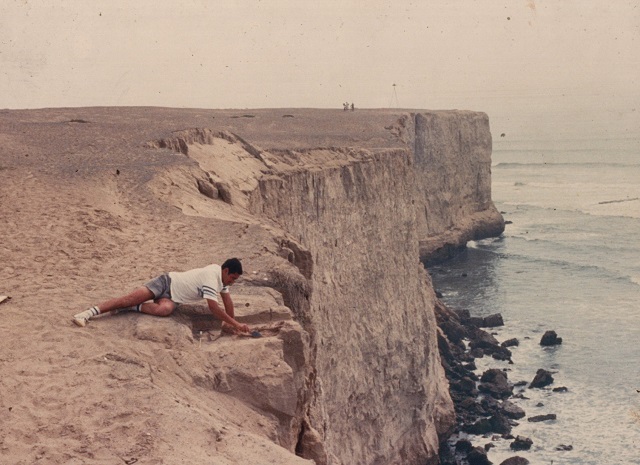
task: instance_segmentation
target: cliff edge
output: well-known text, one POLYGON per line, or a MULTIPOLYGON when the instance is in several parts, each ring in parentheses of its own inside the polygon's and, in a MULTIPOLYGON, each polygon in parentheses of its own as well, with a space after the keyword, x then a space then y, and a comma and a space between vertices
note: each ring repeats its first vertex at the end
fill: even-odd
POLYGON ((94 460, 118 463, 269 463, 366 464, 437 463, 438 438, 454 423, 453 409, 437 349, 434 291, 421 261, 464 245, 469 239, 498 234, 504 226, 490 199, 490 134, 486 114, 468 112, 289 110, 204 110, 145 108, 80 108, 0 112, 0 166, 3 236, 0 261, 4 278, 0 292, 13 298, 2 305, 0 405, 9 420, 0 424, 0 455, 6 463, 71 463, 94 460), (252 339, 224 334, 202 306, 183 306, 167 319, 131 314, 100 317, 83 329, 72 327, 68 316, 108 297, 125 292, 162 272, 202 266, 232 256, 241 257, 247 273, 232 291, 240 319, 262 330, 264 338, 252 339))

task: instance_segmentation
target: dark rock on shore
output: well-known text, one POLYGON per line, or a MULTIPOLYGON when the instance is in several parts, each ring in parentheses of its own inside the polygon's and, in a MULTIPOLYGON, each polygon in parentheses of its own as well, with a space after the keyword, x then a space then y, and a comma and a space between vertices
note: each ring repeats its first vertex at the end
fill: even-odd
POLYGON ((540 388, 545 387, 553 383, 554 379, 551 372, 543 369, 538 369, 536 374, 533 380, 528 387, 533 388, 540 388))
POLYGON ((497 399, 504 399, 510 397, 513 393, 513 387, 509 384, 506 373, 502 370, 496 369, 490 369, 484 372, 480 380, 481 382, 478 387, 481 392, 486 393, 497 399))
POLYGON ((468 336, 471 340, 469 345, 473 352, 474 350, 481 349, 481 354, 479 353, 480 356, 487 354, 499 360, 510 360, 512 353, 505 347, 501 346, 494 336, 483 330, 478 328, 471 328, 468 332, 468 336))
POLYGON ((469 325, 469 320, 470 322, 471 316, 469 310, 463 309, 461 310, 454 310, 453 313, 458 316, 457 317, 459 322, 463 325, 469 325))
POLYGON ((514 338, 501 342, 503 343, 499 344, 502 346, 500 347, 508 347, 519 346, 519 342, 518 339, 514 338))
POLYGON ((539 415, 528 418, 529 423, 530 422, 539 422, 552 420, 556 420, 557 418, 556 414, 546 414, 544 415, 539 415))
POLYGON ((551 330, 552 331, 546 331, 542 337, 540 343, 540 345, 545 346, 551 346, 558 345, 562 344, 562 338, 561 338, 557 336, 556 332, 551 330))
POLYGON ((513 450, 529 450, 533 444, 533 441, 529 438, 521 436, 517 436, 514 441, 510 444, 510 448, 513 450))
POLYGON ((486 327, 490 328, 504 326, 504 323, 502 315, 498 313, 499 314, 493 314, 483 318, 483 326, 481 327, 486 327))
POLYGON ((513 419, 518 419, 523 418, 526 414, 524 410, 511 402, 507 401, 503 401, 500 407, 503 414, 507 417, 513 419))
POLYGON ((511 429, 511 425, 506 417, 499 413, 497 413, 488 418, 481 418, 472 424, 464 425, 462 430, 470 434, 483 435, 491 433, 506 434, 510 433, 511 429))
POLYGON ((512 426, 508 418, 499 412, 490 417, 490 423, 492 428, 492 432, 504 435, 511 433, 512 426))
POLYGON ((456 444, 455 448, 457 452, 462 452, 466 453, 470 452, 473 448, 472 442, 466 439, 460 439, 456 444))
POLYGON ((470 317, 468 323, 471 325, 481 328, 492 328, 497 327, 504 326, 502 315, 498 313, 499 314, 494 314, 484 317, 470 317))
POLYGON ((451 343, 456 344, 460 344, 464 338, 468 336, 466 328, 458 322, 454 320, 449 320, 443 322, 440 327, 451 343))
POLYGON ((488 458, 485 450, 481 447, 475 447, 468 453, 467 458, 469 465, 492 465, 492 462, 488 458))
POLYGON ((471 424, 463 425, 462 428, 463 431, 470 434, 481 435, 487 434, 492 431, 492 427, 489 418, 481 418, 471 424))
MULTIPOLYGON (((457 436, 460 432, 487 437, 494 433, 493 440, 511 440, 510 448, 515 451, 531 449, 533 442, 530 438, 510 435, 512 428, 518 425, 517 421, 527 416, 525 411, 507 399, 518 397, 525 398, 521 391, 514 397, 514 386, 525 387, 544 387, 554 382, 551 372, 540 369, 531 383, 524 381, 514 384, 508 380, 507 370, 494 368, 486 370, 479 378, 473 371, 476 370, 475 359, 487 355, 511 362, 511 352, 506 348, 519 345, 518 339, 513 338, 500 344, 494 336, 480 327, 486 324, 497 325, 501 323, 502 316, 494 316, 488 321, 471 317, 468 311, 451 311, 442 302, 438 301, 436 308, 436 316, 439 328, 438 340, 443 367, 450 384, 450 393, 456 410, 456 424, 448 438, 443 438, 440 450, 440 465, 470 465, 491 463, 487 456, 487 451, 494 446, 491 442, 483 447, 474 447, 470 440, 457 436), (464 340, 468 341, 468 350, 464 340)), ((525 465, 529 463, 526 458, 515 456, 503 461, 501 465, 525 465)), ((530 417, 529 421, 544 421, 556 419, 554 414, 530 417)))
POLYGON ((436 307, 436 317, 438 326, 446 336, 449 342, 458 346, 464 351, 464 345, 460 346, 463 339, 468 337, 467 329, 463 322, 468 321, 470 317, 468 312, 464 311, 455 312, 451 310, 439 301, 436 307))
POLYGON ((526 458, 518 456, 514 456, 507 459, 500 463, 500 465, 528 465, 530 462, 526 458))
POLYGON ((573 450, 573 446, 572 445, 568 445, 560 444, 555 449, 555 450, 560 451, 569 451, 573 450))

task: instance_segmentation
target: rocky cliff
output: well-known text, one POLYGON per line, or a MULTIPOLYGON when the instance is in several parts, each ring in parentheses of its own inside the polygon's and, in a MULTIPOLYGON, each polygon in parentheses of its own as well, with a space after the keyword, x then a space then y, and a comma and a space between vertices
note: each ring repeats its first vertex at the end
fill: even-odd
POLYGON ((492 141, 487 114, 473 112, 451 112, 423 113, 415 115, 415 139, 414 152, 416 163, 417 187, 422 208, 417 213, 421 257, 427 261, 450 256, 452 251, 464 246, 468 241, 500 235, 504 229, 504 220, 491 201, 491 159, 492 141))
MULTIPOLYGON (((316 169, 299 171, 263 180, 252 198, 252 211, 274 219, 303 247, 310 251, 314 270, 309 274, 310 288, 308 304, 296 309, 304 326, 310 332, 315 361, 314 399, 309 409, 309 425, 321 432, 330 463, 420 463, 436 454, 439 432, 445 431, 451 420, 451 405, 438 358, 433 313, 433 293, 427 275, 418 260, 418 239, 414 209, 415 185, 412 155, 409 151, 394 150, 375 153, 351 151, 351 161, 316 169)), ((312 151, 303 155, 313 159, 322 158, 322 151, 312 151)))
MULTIPOLYGON (((300 110, 225 111, 154 109, 64 109, 1 113, 3 193, 18 215, 48 218, 46 228, 26 228, 11 220, 6 241, 50 242, 58 250, 55 271, 31 266, 41 254, 27 246, 0 258, 24 264, 10 267, 7 286, 23 299, 13 299, 8 314, 18 322, 37 301, 23 275, 34 274, 44 282, 82 278, 84 282, 53 294, 50 301, 80 306, 94 303, 77 297, 91 291, 108 297, 104 284, 126 291, 121 269, 136 270, 142 262, 162 270, 196 267, 234 254, 242 258, 248 273, 233 292, 240 320, 261 326, 265 337, 254 341, 220 334, 202 308, 184 308, 163 323, 134 314, 91 323, 91 342, 50 354, 92 361, 97 348, 98 377, 94 377, 94 392, 120 393, 111 399, 113 411, 135 431, 123 435, 119 452, 157 463, 176 463, 178 456, 196 460, 214 456, 222 463, 245 463, 264 453, 278 463, 298 463, 292 454, 326 464, 382 464, 437 463, 438 437, 453 425, 453 409, 437 349, 434 291, 420 261, 446 254, 471 239, 500 233, 503 223, 490 198, 490 135, 487 115, 470 112, 431 112, 300 110), (145 394, 154 401, 136 419, 125 415, 127 401, 145 394), (154 429, 150 436, 139 436, 135 430, 141 423, 154 429), (67 227, 75 240, 50 239, 67 227), (138 385, 134 392, 108 379, 120 379, 138 385), (25 189, 40 200, 23 206, 25 189), (119 269, 102 277, 88 270, 119 269), (125 344, 116 341, 114 350, 113 328, 125 344)), ((109 413, 82 395, 84 412, 99 418, 68 431, 83 446, 66 458, 108 457, 105 435, 109 413)), ((19 433, 0 425, 16 455, 54 456, 62 441, 52 436, 50 449, 30 450, 28 431, 62 414, 45 408, 46 418, 29 420, 19 433)), ((4 399, 27 411, 38 403, 36 397, 20 397, 15 383, 7 384, 4 399)), ((8 337, 3 361, 23 360, 8 374, 23 379, 29 357, 20 358, 8 337)), ((66 379, 67 396, 86 391, 66 379)), ((57 371, 49 383, 65 377, 57 371)), ((142 278, 155 273, 130 273, 142 278)))

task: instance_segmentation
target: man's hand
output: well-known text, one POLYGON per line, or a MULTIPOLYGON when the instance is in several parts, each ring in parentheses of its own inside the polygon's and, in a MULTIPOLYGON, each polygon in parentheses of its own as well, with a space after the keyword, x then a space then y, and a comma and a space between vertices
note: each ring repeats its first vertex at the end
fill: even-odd
POLYGON ((248 333, 251 332, 251 331, 248 325, 246 324, 244 324, 238 323, 238 327, 237 325, 236 329, 242 332, 248 333))
POLYGON ((216 300, 211 299, 207 299, 208 306, 210 310, 214 316, 230 326, 232 326, 235 331, 246 332, 250 332, 250 329, 248 325, 239 323, 233 317, 220 308, 216 300))
POLYGON ((222 322, 222 330, 225 332, 235 334, 239 332, 243 332, 247 333, 251 332, 251 330, 249 326, 245 324, 238 323, 235 325, 226 322, 222 322))

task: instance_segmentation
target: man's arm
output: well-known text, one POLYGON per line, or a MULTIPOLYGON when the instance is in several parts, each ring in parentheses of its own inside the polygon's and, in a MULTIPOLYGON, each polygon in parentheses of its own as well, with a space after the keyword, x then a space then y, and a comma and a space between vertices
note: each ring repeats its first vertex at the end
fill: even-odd
POLYGON ((236 321, 232 316, 228 315, 225 311, 221 309, 216 300, 206 299, 209 308, 213 315, 224 322, 229 324, 235 328, 241 331, 246 332, 250 332, 250 328, 246 324, 242 324, 236 321))
POLYGON ((222 299, 226 313, 232 318, 235 318, 234 306, 231 298, 231 294, 227 292, 221 292, 220 295, 222 299))

